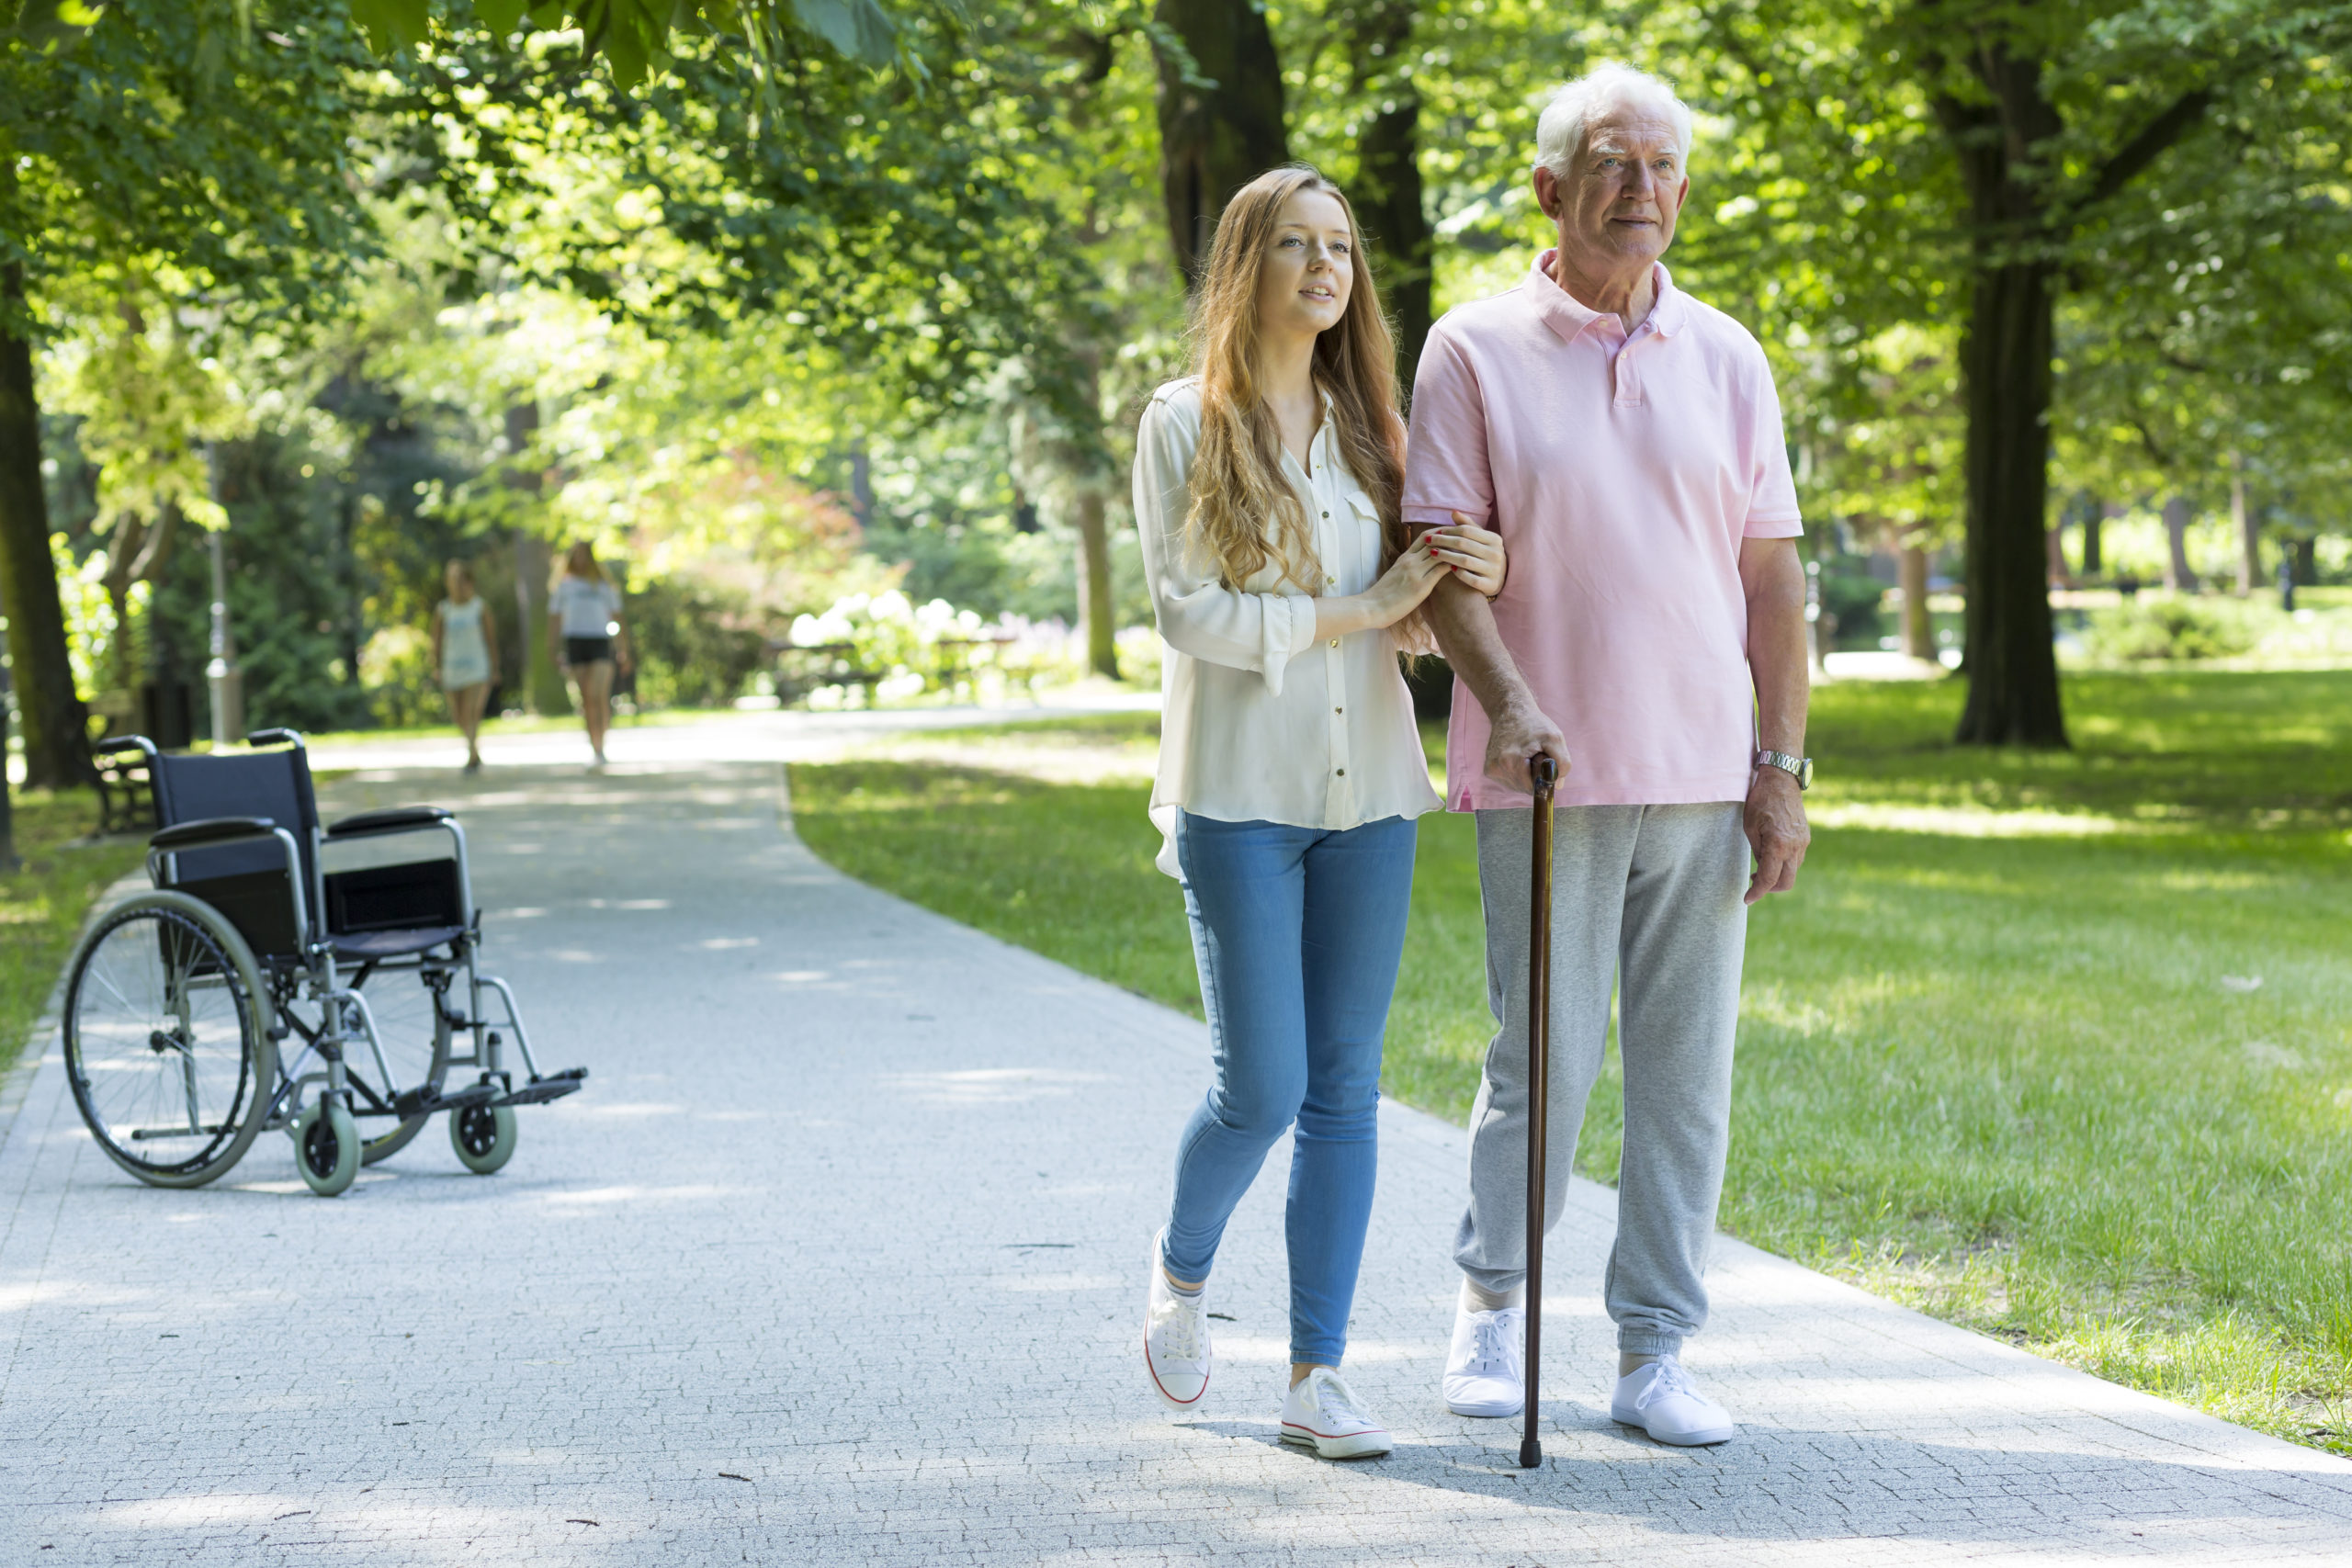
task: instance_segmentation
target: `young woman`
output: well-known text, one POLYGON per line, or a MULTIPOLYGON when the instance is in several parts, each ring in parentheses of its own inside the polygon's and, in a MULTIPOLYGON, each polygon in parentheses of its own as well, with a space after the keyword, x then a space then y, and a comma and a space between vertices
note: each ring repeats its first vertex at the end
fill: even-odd
POLYGON ((628 671, 631 660, 626 628, 621 622, 622 594, 603 571, 587 543, 571 545, 550 589, 548 623, 556 657, 570 674, 577 689, 595 768, 605 766, 605 739, 610 723, 611 695, 616 670, 628 671))
POLYGON ((469 567, 452 558, 445 567, 446 599, 435 607, 431 629, 432 655, 454 720, 467 741, 468 758, 463 771, 469 775, 481 770, 478 736, 489 694, 497 682, 496 628, 486 604, 478 594, 469 567))
POLYGON ((1401 626, 1448 570, 1488 593, 1499 590, 1504 561, 1497 536, 1462 526, 1409 538, 1398 514, 1405 431, 1396 412, 1392 344, 1345 197, 1314 170, 1298 165, 1261 175, 1226 206, 1195 310, 1196 375, 1159 389, 1139 423, 1135 510, 1165 657, 1163 740, 1151 808, 1167 839, 1159 864, 1183 886, 1215 1056, 1213 1086, 1180 1138, 1171 1213, 1150 1249, 1145 1338, 1147 1370, 1164 1401, 1189 1409, 1204 1396, 1212 1360, 1202 1295, 1227 1219, 1282 1132, 1296 1123, 1286 1221, 1293 1362, 1281 1436, 1334 1459, 1389 1452, 1391 1438, 1338 1374, 1374 1190, 1377 1089, 1383 1033, 1405 932, 1419 814, 1438 808, 1398 665, 1401 626))

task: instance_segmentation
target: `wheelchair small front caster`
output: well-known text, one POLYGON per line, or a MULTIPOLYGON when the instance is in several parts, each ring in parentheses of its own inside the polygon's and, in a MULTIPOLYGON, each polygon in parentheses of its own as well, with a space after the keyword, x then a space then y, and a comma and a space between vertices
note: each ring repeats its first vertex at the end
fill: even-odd
POLYGON ((517 1140, 517 1119, 512 1107, 469 1106, 450 1112, 448 1121, 451 1142, 458 1157, 472 1172, 487 1175, 499 1169, 513 1156, 517 1140))
POLYGON ((341 1194, 352 1185, 359 1167, 361 1149, 356 1122, 348 1109, 337 1100, 311 1106, 300 1113, 292 1128, 298 1165, 305 1183, 318 1195, 331 1197, 341 1194))

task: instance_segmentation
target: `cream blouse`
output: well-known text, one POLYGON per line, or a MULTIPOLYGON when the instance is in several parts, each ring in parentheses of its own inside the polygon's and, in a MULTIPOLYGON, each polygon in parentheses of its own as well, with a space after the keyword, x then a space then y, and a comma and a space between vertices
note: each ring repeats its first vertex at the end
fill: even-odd
MULTIPOLYGON (((1317 641, 1314 599, 1271 565, 1236 589, 1187 548, 1188 474, 1200 435, 1200 397, 1195 378, 1160 387, 1140 421, 1134 473, 1134 506, 1158 627, 1164 643, 1162 738, 1149 811, 1165 837, 1158 868, 1181 876, 1173 840, 1177 810, 1225 821, 1265 820, 1299 827, 1340 830, 1389 817, 1417 817, 1443 804, 1431 786, 1392 633, 1379 629, 1317 641)), ((1311 473, 1285 450, 1283 468, 1312 523, 1328 598, 1363 593, 1380 575, 1382 543, 1375 504, 1341 462, 1326 398, 1326 417, 1310 446, 1311 473)))

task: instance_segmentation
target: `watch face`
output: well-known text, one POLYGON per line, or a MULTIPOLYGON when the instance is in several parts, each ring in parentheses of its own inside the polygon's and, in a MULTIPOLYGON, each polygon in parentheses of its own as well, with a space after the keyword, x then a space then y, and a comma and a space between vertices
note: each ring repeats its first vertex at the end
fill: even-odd
POLYGON ((1809 789, 1814 774, 1814 765, 1811 758, 1800 759, 1800 766, 1798 776, 1801 790, 1809 789))

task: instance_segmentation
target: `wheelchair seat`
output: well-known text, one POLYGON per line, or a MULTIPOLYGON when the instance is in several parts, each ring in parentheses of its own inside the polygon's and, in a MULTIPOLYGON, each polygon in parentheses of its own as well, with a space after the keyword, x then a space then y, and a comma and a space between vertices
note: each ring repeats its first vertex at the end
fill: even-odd
POLYGON ((467 927, 451 925, 402 930, 385 930, 353 932, 332 932, 328 940, 337 958, 348 961, 371 962, 419 953, 457 941, 466 934, 467 927))

